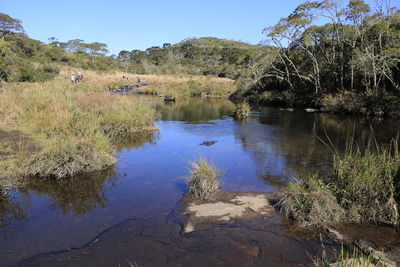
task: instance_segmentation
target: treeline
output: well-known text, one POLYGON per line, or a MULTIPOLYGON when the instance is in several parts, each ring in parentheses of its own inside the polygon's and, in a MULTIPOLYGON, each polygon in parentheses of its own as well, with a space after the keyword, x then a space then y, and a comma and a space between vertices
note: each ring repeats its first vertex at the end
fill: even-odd
POLYGON ((83 69, 105 70, 122 70, 128 72, 143 74, 177 74, 210 75, 229 78, 244 81, 248 81, 260 78, 264 70, 273 60, 278 48, 260 45, 253 45, 241 42, 208 37, 187 39, 177 44, 166 43, 161 46, 153 46, 143 51, 139 50, 128 51, 124 50, 117 55, 108 56, 107 44, 97 42, 87 43, 80 39, 75 39, 64 42, 58 40, 54 37, 50 37, 47 44, 30 38, 25 34, 21 21, 1 12, 0 15, 0 79, 7 81, 31 82, 48 80, 55 76, 63 65, 71 66, 83 69))
POLYGON ((211 75, 235 79, 256 77, 262 66, 268 65, 272 61, 271 57, 275 49, 271 47, 246 44, 246 43, 209 37, 188 39, 173 45, 166 43, 161 46, 153 46, 143 51, 139 50, 134 50, 130 51, 124 50, 118 54, 118 59, 124 62, 127 69, 133 72, 143 73, 170 74, 183 73, 195 75, 211 75))
POLYGON ((71 66, 84 69, 103 70, 103 71, 123 68, 120 61, 105 54, 108 52, 106 44, 96 42, 92 43, 85 43, 83 40, 77 39, 66 42, 61 42, 53 37, 49 38, 49 44, 31 39, 25 34, 21 21, 6 14, 0 13, 0 81, 3 80, 10 82, 16 81, 21 82, 31 82, 48 80, 58 74, 62 65, 71 66))
POLYGON ((400 12, 395 8, 391 6, 389 0, 376 1, 376 6, 371 7, 362 0, 352 0, 343 5, 342 1, 330 0, 306 2, 300 5, 287 17, 283 18, 274 26, 265 28, 264 32, 269 42, 280 49, 273 63, 263 69, 263 73, 260 78, 248 83, 235 96, 256 104, 266 105, 295 106, 311 106, 319 108, 325 111, 369 114, 376 116, 388 115, 400 117, 400 12))

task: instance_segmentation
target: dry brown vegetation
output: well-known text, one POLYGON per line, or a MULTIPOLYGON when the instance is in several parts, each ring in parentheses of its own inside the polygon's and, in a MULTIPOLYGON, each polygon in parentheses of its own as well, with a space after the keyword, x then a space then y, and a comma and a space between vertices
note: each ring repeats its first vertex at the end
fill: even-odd
POLYGON ((34 141, 36 149, 29 149, 23 142, 15 147, 15 140, 7 139, 2 143, 2 148, 19 147, 8 152, 0 160, 0 184, 12 185, 21 178, 36 176, 56 179, 73 176, 79 173, 88 172, 104 169, 115 163, 113 140, 127 136, 133 133, 154 130, 153 122, 157 117, 156 111, 150 107, 134 101, 124 96, 107 94, 104 89, 105 85, 120 75, 119 73, 109 74, 92 72, 84 72, 84 82, 77 84, 72 84, 69 80, 70 75, 77 72, 74 68, 62 71, 54 80, 41 83, 16 83, 8 84, 6 89, 0 96, 0 128, 6 131, 17 130, 30 136, 34 141))
POLYGON ((136 83, 136 77, 139 76, 142 82, 147 82, 149 85, 145 87, 141 87, 135 90, 139 93, 158 95, 167 95, 176 97, 191 96, 223 97, 227 97, 236 90, 236 86, 233 80, 225 78, 219 78, 212 76, 202 76, 180 75, 140 75, 123 73, 119 72, 120 73, 111 74, 106 77, 103 77, 104 80, 108 80, 110 86, 118 86, 124 82, 120 79, 124 76, 128 76, 130 79, 127 84, 132 85, 136 83))

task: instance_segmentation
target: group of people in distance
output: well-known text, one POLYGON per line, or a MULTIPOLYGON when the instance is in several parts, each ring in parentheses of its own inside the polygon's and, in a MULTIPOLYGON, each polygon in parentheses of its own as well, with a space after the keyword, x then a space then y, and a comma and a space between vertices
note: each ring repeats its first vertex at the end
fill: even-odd
POLYGON ((71 83, 74 83, 72 84, 78 83, 83 80, 83 74, 80 72, 79 72, 76 74, 71 76, 71 83))
MULTIPOLYGON (((123 80, 129 81, 129 77, 124 75, 123 78, 123 80)), ((141 83, 141 80, 139 76, 137 76, 136 81, 137 79, 137 83, 141 83)))

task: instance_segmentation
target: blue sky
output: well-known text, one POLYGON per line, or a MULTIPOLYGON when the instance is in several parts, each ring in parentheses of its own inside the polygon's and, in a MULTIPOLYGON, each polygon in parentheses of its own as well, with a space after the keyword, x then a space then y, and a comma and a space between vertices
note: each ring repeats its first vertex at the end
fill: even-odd
MULTIPOLYGON (((65 1, 43 0, 1 0, 0 12, 8 14, 13 17, 22 20, 26 33, 32 38, 47 42, 48 37, 54 36, 61 41, 67 41, 73 39, 82 39, 87 42, 92 42, 96 41, 106 43, 111 52, 116 54, 121 50, 145 49, 151 46, 167 43, 176 43, 186 38, 211 36, 221 38, 245 41, 254 44, 259 43, 263 38, 261 32, 264 27, 274 25, 280 18, 288 15, 299 4, 305 2, 304 0, 202 0, 195 1, 186 0, 171 0, 167 1, 157 0, 138 1, 118 0, 109 1, 99 0, 73 0, 65 1)), ((393 4, 398 7, 400 0, 392 0, 393 4)), ((375 0, 367 0, 371 4, 375 0)))

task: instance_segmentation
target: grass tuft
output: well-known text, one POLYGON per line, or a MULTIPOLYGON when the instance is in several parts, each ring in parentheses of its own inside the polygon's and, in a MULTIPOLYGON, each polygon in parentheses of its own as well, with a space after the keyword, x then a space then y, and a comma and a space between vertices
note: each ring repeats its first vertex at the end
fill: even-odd
POLYGON ((275 206, 278 211, 295 220, 305 227, 308 226, 322 226, 328 224, 334 224, 340 222, 344 219, 345 213, 342 207, 337 203, 336 198, 325 183, 324 183, 316 176, 312 176, 303 180, 299 180, 294 183, 290 183, 284 190, 276 195, 276 201, 275 206))
POLYGON ((189 188, 190 194, 192 194, 195 198, 199 198, 203 200, 211 200, 220 187, 220 179, 223 174, 222 170, 217 168, 214 164, 209 162, 204 158, 200 158, 199 160, 190 162, 191 169, 190 171, 189 188))

